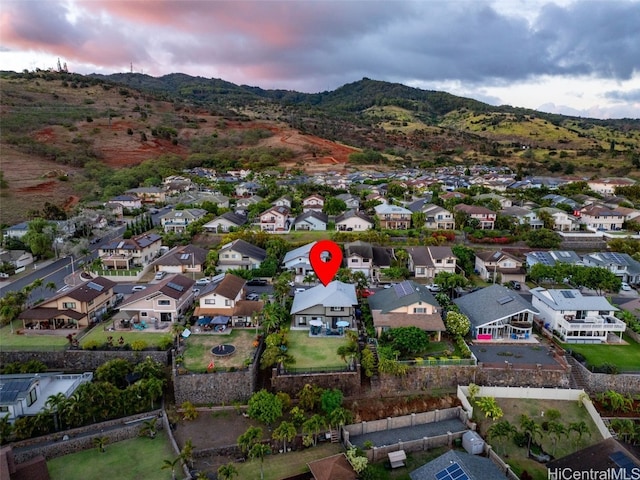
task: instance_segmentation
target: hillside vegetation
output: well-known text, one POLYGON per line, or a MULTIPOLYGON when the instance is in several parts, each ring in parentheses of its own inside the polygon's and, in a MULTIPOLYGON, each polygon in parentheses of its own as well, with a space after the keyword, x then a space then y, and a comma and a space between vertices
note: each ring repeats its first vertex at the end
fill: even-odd
POLYGON ((640 119, 602 120, 569 117, 504 106, 497 107, 443 92, 427 91, 365 78, 332 91, 310 94, 237 85, 221 80, 174 74, 156 78, 140 74, 90 75, 38 71, 22 73, 0 72, 0 141, 2 170, 0 223, 7 224, 26 218, 48 202, 69 208, 81 199, 102 200, 133 186, 158 184, 162 176, 178 172, 185 167, 203 166, 223 170, 242 167, 257 170, 268 168, 313 172, 367 167, 349 162, 349 154, 361 150, 383 153, 388 162, 375 168, 431 167, 455 163, 505 165, 522 174, 578 174, 582 177, 635 175, 640 165, 640 119), (162 168, 146 178, 149 170, 117 172, 145 162, 159 160, 162 168))

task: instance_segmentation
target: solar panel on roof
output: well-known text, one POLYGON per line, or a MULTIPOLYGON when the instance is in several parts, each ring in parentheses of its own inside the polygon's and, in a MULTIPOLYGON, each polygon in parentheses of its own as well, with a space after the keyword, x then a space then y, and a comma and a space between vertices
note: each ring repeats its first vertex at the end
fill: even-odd
POLYGON ((86 284, 88 288, 101 292, 104 288, 103 286, 91 281, 86 284))
POLYGON ((464 471, 456 461, 442 470, 441 470, 435 474, 436 480, 470 480, 468 475, 464 471))
POLYGON ((182 260, 186 260, 189 259, 191 255, 187 253, 183 253, 183 255, 182 253, 180 257, 182 260))
POLYGON ((508 303, 514 300, 515 299, 511 296, 506 296, 504 297, 498 298, 497 301, 500 305, 503 305, 508 303))
POLYGON ((575 298, 573 292, 566 290, 562 290, 561 293, 564 297, 569 299, 570 298, 575 298))
POLYGON ((180 292, 184 291, 184 287, 173 282, 168 282, 167 285, 169 287, 179 292, 180 292))
POLYGON ((631 478, 630 475, 634 468, 638 468, 636 464, 622 451, 618 451, 611 454, 609 458, 619 467, 627 472, 629 476, 623 477, 624 478, 631 478))
POLYGON ((406 296, 414 292, 411 283, 408 281, 404 281, 400 283, 395 285, 394 284, 394 289, 397 296, 399 298, 406 296))

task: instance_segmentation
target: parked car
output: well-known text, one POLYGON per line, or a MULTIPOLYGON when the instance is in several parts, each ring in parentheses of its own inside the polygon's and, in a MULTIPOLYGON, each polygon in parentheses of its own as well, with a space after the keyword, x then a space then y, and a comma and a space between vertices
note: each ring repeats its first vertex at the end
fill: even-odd
POLYGON ((209 284, 212 281, 207 277, 203 277, 203 278, 196 280, 195 285, 201 286, 205 286, 209 284))
POLYGON ((148 287, 141 285, 137 285, 132 288, 132 292, 138 292, 146 289, 148 287))
POLYGON ((246 285, 251 286, 263 286, 267 285, 267 281, 263 279, 251 279, 253 280, 249 280, 246 285))
POLYGON ((432 283, 432 284, 425 285, 427 289, 432 292, 440 292, 441 290, 440 286, 437 284, 432 283))
POLYGON ((0 279, 5 279, 9 278, 9 274, 4 272, 0 272, 0 279))
POLYGON ((305 292, 307 290, 304 288, 299 287, 301 288, 296 288, 295 291, 296 294, 299 293, 305 292))
POLYGON ((159 280, 163 279, 166 274, 166 272, 164 271, 158 271, 155 275, 155 280, 159 280))
POLYGON ((260 296, 256 293, 250 293, 246 296, 246 300, 255 301, 259 300, 260 296))
POLYGON ((622 282, 621 285, 621 290, 626 291, 631 291, 632 289, 632 288, 628 283, 624 282, 622 282))
POLYGON ((520 282, 514 281, 510 281, 508 285, 511 288, 515 290, 521 290, 521 286, 520 282))
POLYGON ((361 289, 359 293, 362 298, 367 298, 375 293, 374 291, 367 289, 361 289))

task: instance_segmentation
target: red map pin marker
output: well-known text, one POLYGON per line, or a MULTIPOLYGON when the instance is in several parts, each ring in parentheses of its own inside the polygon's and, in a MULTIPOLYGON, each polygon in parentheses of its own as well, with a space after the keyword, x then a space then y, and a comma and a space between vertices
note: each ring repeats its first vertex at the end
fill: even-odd
POLYGON ((310 249, 309 258, 311 265, 319 279, 325 287, 331 282, 342 264, 343 256, 341 248, 335 242, 328 240, 320 240, 310 249))

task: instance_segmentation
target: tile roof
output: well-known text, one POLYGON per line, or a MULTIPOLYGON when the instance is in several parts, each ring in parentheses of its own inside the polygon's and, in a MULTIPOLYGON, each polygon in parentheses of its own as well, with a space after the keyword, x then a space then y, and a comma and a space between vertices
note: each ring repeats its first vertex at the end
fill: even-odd
POLYGON ((224 245, 220 248, 220 252, 227 250, 232 250, 237 252, 245 256, 261 261, 265 259, 267 255, 266 250, 249 243, 241 239, 238 239, 224 245))
POLYGON ((80 285, 72 290, 63 293, 61 296, 66 296, 82 302, 88 302, 98 297, 114 287, 117 283, 103 277, 96 277, 91 280, 80 285))
POLYGON ((378 310, 384 313, 388 313, 398 308, 414 304, 418 302, 422 302, 439 307, 439 305, 432 293, 424 286, 412 281, 406 280, 387 289, 383 289, 368 298, 371 310, 378 310))
POLYGON ((350 307, 358 304, 355 288, 355 285, 332 280, 326 287, 322 285, 318 285, 295 295, 291 309, 291 315, 295 314, 317 305, 322 305, 326 307, 350 307))

